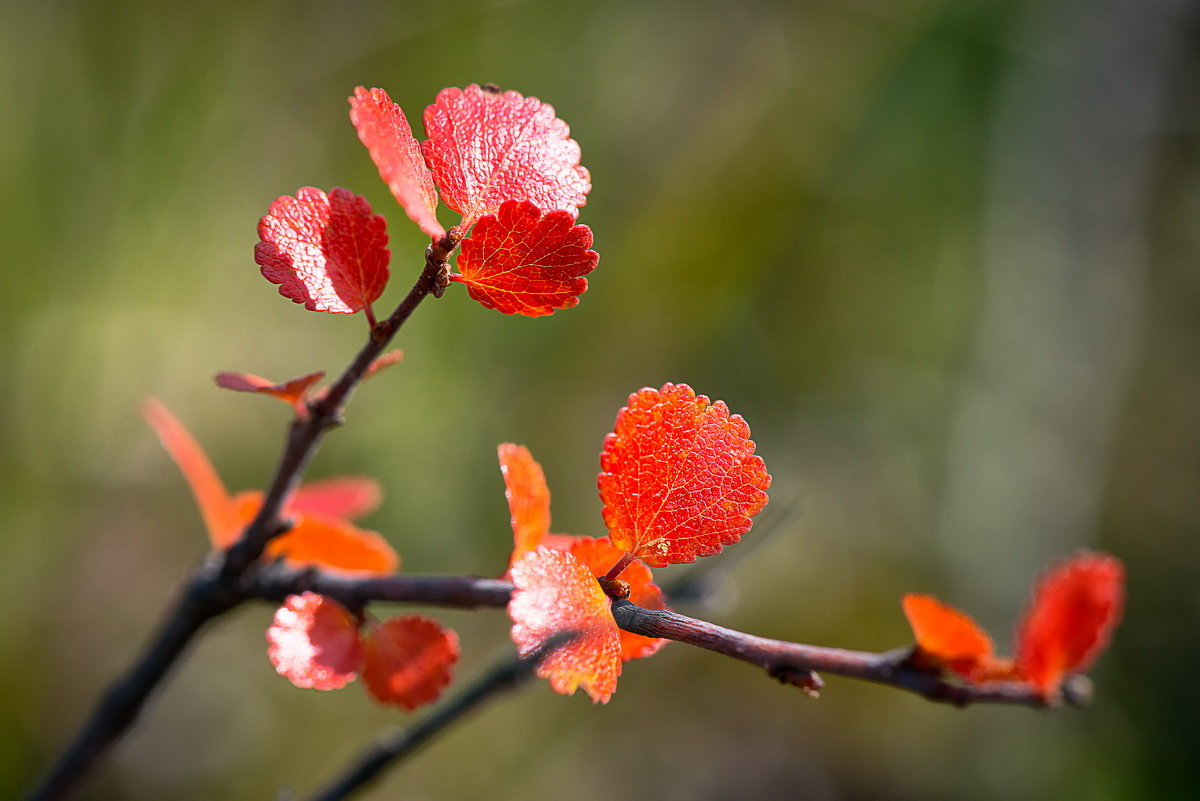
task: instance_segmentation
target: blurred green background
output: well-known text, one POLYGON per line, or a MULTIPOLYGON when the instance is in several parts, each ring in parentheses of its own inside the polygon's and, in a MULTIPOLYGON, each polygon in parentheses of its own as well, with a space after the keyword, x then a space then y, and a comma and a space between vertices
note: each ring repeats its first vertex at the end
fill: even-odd
MULTIPOLYGON (((526 443, 545 466, 554 494, 555 531, 603 534, 594 482, 600 443, 629 391, 682 380, 746 416, 775 479, 772 504, 703 616, 766 636, 881 651, 909 641, 898 600, 903 591, 929 591, 976 614, 1006 648, 1034 575, 1051 560, 1082 546, 1109 550, 1127 562, 1130 602, 1114 646, 1094 669, 1098 698, 1089 710, 948 709, 896 691, 832 678, 818 702, 730 660, 678 645, 628 667, 609 706, 553 695, 542 682, 448 733, 369 796, 401 799, 1191 799, 1200 794, 1200 537, 1200 58, 1200 6, 1186 0, 891 0, 702 2, 206 3, 131 2, 0 3, 0 239, 6 299, 0 321, 0 538, 0 797, 18 795, 71 736, 101 689, 141 646, 176 583, 205 553, 204 533, 184 484, 136 412, 139 398, 159 396, 196 432, 233 489, 262 486, 278 455, 286 413, 279 404, 214 389, 212 374, 230 368, 279 378, 343 366, 365 336, 362 318, 310 314, 278 296, 252 263, 256 221, 274 198, 308 184, 362 192, 390 220, 394 281, 379 309, 391 308, 418 272, 424 240, 390 198, 347 120, 346 98, 357 84, 385 87, 415 121, 441 87, 491 81, 552 102, 579 140, 596 186, 580 219, 593 228, 601 262, 579 307, 544 320, 511 319, 476 306, 459 287, 422 307, 398 339, 408 358, 363 389, 309 474, 371 473, 386 487, 386 505, 367 522, 399 547, 408 571, 500 573, 511 542, 494 447, 501 440, 526 443)), ((383 728, 407 718, 372 706, 358 686, 330 694, 294 690, 263 657, 270 607, 247 606, 210 631, 80 797, 87 799, 271 798, 282 785, 310 791, 383 728)), ((463 680, 510 650, 503 611, 439 613, 464 639, 463 680)))

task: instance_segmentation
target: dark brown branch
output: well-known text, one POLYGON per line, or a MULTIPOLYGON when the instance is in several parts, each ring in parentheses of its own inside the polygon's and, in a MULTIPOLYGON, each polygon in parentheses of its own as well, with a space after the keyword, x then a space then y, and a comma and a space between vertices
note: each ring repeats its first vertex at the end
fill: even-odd
POLYGON ((515 690, 532 676, 538 664, 553 650, 571 640, 573 634, 558 634, 526 657, 509 657, 498 663, 469 686, 444 703, 416 726, 387 735, 363 752, 341 775, 310 797, 310 801, 340 801, 363 789, 376 779, 380 772, 415 752, 419 747, 473 710, 504 692, 515 690))
POLYGON ((440 296, 446 285, 446 262, 459 240, 454 231, 427 249, 424 269, 410 291, 388 318, 372 327, 371 336, 350 365, 319 399, 309 404, 307 415, 296 417, 289 426, 285 447, 259 512, 233 546, 191 577, 182 595, 138 660, 106 690, 77 736, 43 778, 41 783, 26 797, 30 801, 47 801, 66 797, 90 769, 135 722, 144 705, 204 624, 232 609, 249 596, 244 591, 243 582, 271 539, 287 531, 289 524, 279 516, 284 502, 298 483, 324 432, 340 423, 341 413, 355 387, 364 379, 372 362, 380 355, 409 316, 428 295, 440 296))
POLYGON ((281 602, 289 595, 311 591, 330 597, 350 609, 358 609, 372 601, 422 604, 460 608, 503 607, 507 605, 513 588, 511 583, 505 580, 456 575, 447 576, 407 574, 367 578, 351 578, 313 569, 293 569, 281 564, 275 564, 261 571, 243 588, 246 595, 274 602, 281 602))
MULTIPOLYGON (((949 681, 938 673, 919 669, 911 664, 909 649, 875 653, 807 645, 758 637, 672 612, 644 609, 626 601, 613 601, 613 615, 621 628, 639 634, 670 639, 714 651, 761 667, 771 676, 811 691, 811 672, 816 671, 863 680, 907 690, 930 700, 964 706, 976 703, 998 703, 1039 707, 1049 706, 1048 702, 1030 685, 1016 682, 991 682, 979 685, 967 685, 949 681)), ((1064 692, 1064 700, 1074 705, 1084 705, 1088 700, 1088 694, 1079 682, 1072 682, 1064 692)))
MULTIPOLYGON (((910 663, 911 649, 906 648, 882 653, 856 651, 781 641, 752 635, 670 611, 648 610, 624 600, 613 600, 612 610, 620 628, 647 636, 664 638, 707 649, 759 666, 775 678, 813 693, 822 686, 816 672, 868 681, 910 691, 930 700, 964 706, 976 703, 998 703, 1039 707, 1051 705, 1028 684, 1016 682, 990 682, 978 685, 964 685, 910 663)), ((337 577, 315 570, 297 571, 274 565, 245 590, 249 595, 276 602, 291 594, 309 590, 329 595, 353 609, 373 601, 405 602, 462 607, 497 607, 506 605, 513 586, 509 582, 468 576, 438 576, 404 575, 365 579, 337 577)), ((1063 702, 1077 707, 1088 704, 1091 691, 1084 677, 1072 677, 1063 690, 1063 702)))

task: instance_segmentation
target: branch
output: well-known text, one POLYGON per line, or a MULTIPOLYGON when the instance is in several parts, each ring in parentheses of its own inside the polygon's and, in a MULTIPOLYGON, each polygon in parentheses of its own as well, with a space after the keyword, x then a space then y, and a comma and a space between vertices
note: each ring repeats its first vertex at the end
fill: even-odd
POLYGON ((344 772, 312 796, 308 801, 339 801, 363 789, 385 769, 415 752, 419 747, 473 710, 504 692, 515 690, 532 676, 536 668, 550 652, 572 640, 575 634, 561 633, 551 638, 526 657, 508 657, 495 665, 472 684, 444 703, 420 723, 410 729, 397 731, 380 739, 376 744, 364 750, 344 772))
MULTIPOLYGON (((959 707, 977 703, 1001 703, 1041 708, 1053 705, 1031 685, 1017 682, 993 682, 977 685, 961 684, 947 680, 939 673, 917 668, 910 662, 911 648, 880 653, 864 652, 800 644, 755 636, 665 610, 648 610, 623 600, 614 600, 612 606, 614 617, 622 629, 647 636, 665 638, 714 651, 761 667, 772 677, 813 692, 820 686, 812 684, 813 670, 890 686, 909 691, 933 701, 950 703, 959 707)), ((1064 702, 1076 706, 1085 705, 1090 699, 1090 688, 1084 677, 1074 677, 1063 690, 1064 702)))
POLYGON ((352 362, 321 398, 309 404, 306 415, 295 417, 289 427, 286 445, 260 510, 234 545, 193 574, 182 594, 138 660, 106 690, 75 739, 27 797, 28 801, 49 801, 66 797, 99 759, 133 725, 146 702, 199 631, 209 621, 228 612, 250 597, 241 585, 272 539, 286 532, 290 526, 279 516, 284 501, 299 482, 304 470, 325 432, 340 423, 341 413, 354 390, 412 312, 429 295, 440 296, 446 285, 446 261, 459 242, 455 229, 427 249, 424 268, 412 288, 388 318, 373 327, 369 339, 352 362))
MULTIPOLYGON (((612 609, 617 624, 622 629, 647 636, 663 638, 710 650, 759 666, 774 678, 814 694, 822 686, 816 671, 901 688, 930 700, 964 706, 976 703, 998 703, 1041 708, 1054 705, 1030 685, 1019 682, 990 682, 971 686, 948 679, 939 672, 911 664, 911 647, 880 653, 824 647, 763 638, 670 611, 648 610, 625 600, 613 600, 612 609)), ((277 603, 290 594, 311 591, 326 594, 353 609, 374 601, 429 604, 469 608, 506 606, 513 586, 507 581, 466 576, 401 575, 359 579, 336 576, 317 570, 296 570, 277 565, 264 572, 245 590, 248 595, 277 603)), ((1090 685, 1084 676, 1075 676, 1063 687, 1063 701, 1070 706, 1085 706, 1090 700, 1090 685)))

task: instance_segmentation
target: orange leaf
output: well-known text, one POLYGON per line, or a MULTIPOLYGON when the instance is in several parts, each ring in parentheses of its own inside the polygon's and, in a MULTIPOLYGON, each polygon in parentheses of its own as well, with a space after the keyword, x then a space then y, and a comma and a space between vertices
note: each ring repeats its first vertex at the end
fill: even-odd
MULTIPOLYGON (((293 528, 268 543, 265 553, 268 558, 282 558, 293 566, 301 567, 310 566, 346 573, 387 575, 396 572, 399 566, 399 557, 387 541, 377 532, 359 528, 347 521, 317 515, 289 513, 293 520, 293 528)), ((235 530, 235 537, 253 519, 262 503, 263 493, 256 490, 240 492, 235 499, 241 523, 235 530)))
POLYGON ((522 657, 534 651, 549 638, 560 632, 576 632, 577 638, 553 652, 539 666, 537 674, 548 679, 555 692, 571 695, 581 685, 594 702, 607 703, 614 691, 621 671, 621 648, 618 628, 612 615, 609 600, 590 571, 569 553, 542 546, 526 554, 511 567, 514 590, 507 610, 514 623, 511 633, 522 657))
POLYGON ((505 485, 505 494, 509 507, 514 535, 514 549, 510 558, 510 565, 526 553, 536 548, 548 534, 550 525, 550 493, 541 467, 526 447, 508 443, 498 445, 498 456, 505 485))
POLYGON ((215 377, 215 382, 220 387, 235 391, 265 394, 279 399, 300 410, 312 386, 326 375, 322 370, 282 383, 274 383, 267 379, 247 373, 227 371, 218 373, 215 377))
POLYGON ((931 595, 910 593, 904 596, 902 602, 904 612, 914 633, 921 657, 967 678, 979 677, 980 669, 991 663, 994 647, 992 640, 969 615, 943 603, 931 595))
MULTIPOLYGON (((608 537, 596 538, 575 538, 569 545, 569 552, 595 576, 604 576, 624 556, 624 552, 615 546, 608 537)), ((647 609, 666 609, 665 597, 661 589, 654 584, 651 569, 642 563, 634 560, 615 577, 628 583, 630 588, 629 601, 647 609)), ((669 640, 647 637, 620 629, 621 655, 622 661, 650 656, 658 651, 669 640)))
POLYGON ((241 529, 241 523, 233 501, 211 462, 199 444, 176 417, 161 402, 148 398, 142 405, 142 414, 184 476, 199 508, 210 540, 215 548, 223 548, 232 543, 241 529))
POLYGON ((308 592, 301 595, 290 595, 277 611, 267 633, 269 659, 278 672, 298 687, 325 690, 339 689, 355 678, 363 660, 363 650, 359 637, 357 621, 337 602, 316 593, 308 592))
POLYGON ((359 476, 341 476, 310 482, 299 487, 285 505, 285 510, 293 510, 298 513, 347 520, 354 520, 366 516, 378 508, 382 499, 382 491, 378 482, 372 478, 359 476))
POLYGON ((452 668, 459 658, 458 635, 429 618, 413 615, 392 618, 371 627, 365 639, 362 676, 371 697, 379 703, 401 707, 410 711, 435 701, 452 677, 452 668))
POLYGON ((740 415, 730 414, 725 404, 698 395, 686 384, 665 384, 661 390, 645 388, 629 396, 628 405, 618 412, 614 431, 605 438, 598 481, 604 519, 614 544, 655 567, 694 561, 697 557, 716 554, 751 528, 751 517, 764 508, 771 479, 761 458, 755 455, 748 425, 740 415))
POLYGON ((1086 670, 1109 642, 1112 632, 1121 616, 1124 602, 1124 567, 1120 560, 1110 555, 1090 552, 1081 552, 1046 572, 1036 586, 1029 609, 1017 629, 1017 668, 1046 695, 1056 692, 1064 677, 1069 674, 1086 670))

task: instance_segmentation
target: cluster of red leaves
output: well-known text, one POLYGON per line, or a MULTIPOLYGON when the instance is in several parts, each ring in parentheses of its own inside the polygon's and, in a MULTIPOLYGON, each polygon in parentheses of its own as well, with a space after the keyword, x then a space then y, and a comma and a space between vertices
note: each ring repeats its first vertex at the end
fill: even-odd
MULTIPOLYGON (((418 616, 396 617, 380 623, 366 622, 367 634, 359 636, 364 623, 331 599, 311 593, 287 598, 268 630, 268 654, 277 671, 298 686, 329 690, 341 687, 361 673, 372 697, 379 702, 411 709, 433 701, 448 681, 458 654, 457 636, 433 621, 418 616)), ((289 530, 269 543, 265 555, 299 567, 309 566, 351 575, 388 575, 399 569, 399 556, 378 533, 357 527, 351 522, 374 511, 381 502, 381 490, 374 480, 363 477, 338 477, 301 485, 286 502, 282 513, 292 522, 289 530)), ((143 413, 191 487, 214 549, 231 547, 260 509, 264 495, 255 489, 231 496, 204 451, 173 414, 162 404, 151 399, 144 404, 143 413)), ((254 390, 278 394, 273 386, 254 390)))
MULTIPOLYGON (((463 215, 449 236, 453 244, 470 231, 459 260, 460 273, 449 277, 466 285, 470 296, 486 307, 536 318, 576 304, 597 261, 590 230, 574 221, 591 187, 588 171, 579 164, 581 150, 551 106, 515 92, 473 85, 443 90, 423 114, 428 140, 418 143, 402 110, 383 90, 358 87, 350 101, 350 118, 388 188, 411 219, 437 242, 448 234, 437 220, 438 186, 447 206, 463 215)), ((279 197, 260 221, 255 257, 265 278, 279 286, 279 293, 312 310, 346 314, 370 308, 387 284, 389 255, 385 220, 373 212, 365 199, 339 187, 327 193, 307 186, 292 196, 279 197)))
POLYGON ((298 687, 326 690, 339 689, 361 675, 370 696, 377 702, 412 710, 435 701, 452 677, 452 668, 460 656, 457 635, 431 619, 416 615, 396 616, 381 622, 358 620, 336 601, 315 593, 307 592, 288 597, 276 613, 267 633, 269 659, 278 672, 298 687))
POLYGON ((918 641, 912 658, 920 666, 946 671, 968 682, 1008 681, 1029 682, 1048 700, 1056 697, 1066 676, 1086 670, 1107 645, 1123 610, 1124 565, 1108 554, 1081 552, 1047 571, 1036 585, 1027 611, 1017 627, 1015 660, 996 656, 992 639, 971 617, 929 595, 909 594, 903 598, 903 608, 918 641))
POLYGON ((512 636, 522 654, 530 653, 556 632, 571 631, 579 636, 544 660, 538 671, 556 691, 569 694, 581 686, 596 703, 610 700, 624 661, 654 653, 664 642, 619 630, 611 613, 611 600, 597 578, 628 591, 629 601, 650 609, 666 608, 662 592, 653 582, 650 568, 694 561, 695 557, 716 554, 751 528, 751 518, 765 506, 770 479, 743 419, 684 385, 665 384, 661 389, 646 388, 632 394, 617 416, 614 432, 605 438, 598 484, 610 536, 597 539, 565 537, 549 534, 549 495, 541 468, 523 447, 502 444, 499 451, 512 520, 515 542, 510 571, 515 590, 508 611, 514 622, 512 636))

